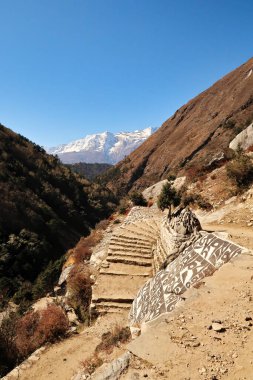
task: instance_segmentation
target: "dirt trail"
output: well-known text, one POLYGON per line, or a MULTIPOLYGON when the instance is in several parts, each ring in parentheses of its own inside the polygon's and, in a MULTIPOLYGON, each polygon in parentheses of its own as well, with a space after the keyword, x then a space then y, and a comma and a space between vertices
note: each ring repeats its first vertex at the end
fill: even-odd
MULTIPOLYGON (((253 282, 251 278, 253 271, 253 256, 246 255, 243 259, 237 259, 234 263, 226 265, 211 278, 207 279, 205 286, 198 289, 192 289, 188 292, 184 306, 180 310, 176 310, 171 323, 163 322, 156 322, 138 339, 130 345, 130 349, 136 356, 133 360, 129 369, 122 379, 138 379, 146 375, 152 379, 165 379, 174 378, 178 380, 211 379, 211 375, 217 373, 217 379, 227 379, 236 380, 243 379, 252 380, 253 376, 252 358, 253 336, 251 330, 245 321, 246 314, 250 314, 253 319, 253 308, 251 302, 253 295, 253 282), (209 333, 206 326, 211 322, 213 318, 224 320, 226 325, 230 326, 224 335, 209 333), (190 347, 184 337, 189 338, 189 331, 197 337, 197 341, 201 346, 190 347), (174 336, 179 340, 173 342, 174 336)), ((102 333, 109 331, 117 323, 122 326, 127 324, 127 311, 100 317, 92 327, 87 328, 80 334, 53 345, 48 348, 34 365, 22 372, 19 377, 20 380, 70 380, 80 367, 80 362, 89 357, 100 341, 102 333)), ((218 221, 202 218, 201 222, 203 229, 210 231, 227 231, 234 242, 253 250, 253 227, 246 227, 241 223, 217 224, 218 221)), ((115 355, 121 353, 117 349, 115 355)))
POLYGON ((81 362, 89 357, 94 351, 96 347, 101 341, 101 335, 105 332, 111 331, 116 324, 125 325, 127 318, 127 314, 122 313, 121 315, 108 315, 98 319, 93 326, 85 328, 83 332, 63 341, 52 345, 41 355, 40 359, 29 368, 22 372, 19 377, 20 380, 30 380, 34 379, 43 380, 70 380, 73 375, 81 368, 81 362))
POLYGON ((171 313, 165 314, 156 320, 148 324, 140 337, 129 344, 129 350, 135 355, 127 372, 120 380, 140 379, 144 376, 152 379, 201 380, 253 380, 253 374, 253 282, 252 278, 253 268, 253 256, 248 254, 242 254, 221 268, 211 277, 206 278, 198 288, 191 288, 184 295, 185 301, 171 313), (219 332, 210 327, 213 321, 221 322, 222 330, 219 332))
POLYGON ((224 232, 222 231, 229 233, 231 240, 232 240, 236 243, 245 247, 251 250, 253 250, 253 227, 246 227, 241 224, 242 223, 230 224, 212 224, 214 223, 204 224, 203 222, 202 227, 203 229, 209 231, 215 231, 224 232))

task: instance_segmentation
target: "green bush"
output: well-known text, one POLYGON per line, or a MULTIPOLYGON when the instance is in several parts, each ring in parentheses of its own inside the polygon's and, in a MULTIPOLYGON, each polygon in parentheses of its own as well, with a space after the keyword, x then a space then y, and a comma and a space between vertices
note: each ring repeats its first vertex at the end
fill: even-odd
POLYGON ((163 210, 167 208, 170 210, 172 205, 174 206, 178 206, 180 203, 180 196, 176 190, 175 187, 174 189, 168 181, 163 187, 161 192, 158 198, 157 204, 160 209, 163 210))
POLYGON ((201 209, 206 210, 210 210, 213 208, 211 204, 203 198, 200 194, 184 193, 183 195, 182 193, 182 198, 181 200, 182 206, 186 207, 187 206, 191 204, 194 204, 200 207, 201 209))
POLYGON ((249 184, 253 182, 253 165, 251 159, 246 155, 242 152, 238 152, 236 158, 227 164, 226 168, 228 177, 236 184, 239 189, 247 187, 249 184))
POLYGON ((145 207, 147 206, 147 202, 145 198, 143 196, 141 192, 139 192, 135 191, 130 194, 130 199, 136 207, 137 206, 145 206, 145 207))

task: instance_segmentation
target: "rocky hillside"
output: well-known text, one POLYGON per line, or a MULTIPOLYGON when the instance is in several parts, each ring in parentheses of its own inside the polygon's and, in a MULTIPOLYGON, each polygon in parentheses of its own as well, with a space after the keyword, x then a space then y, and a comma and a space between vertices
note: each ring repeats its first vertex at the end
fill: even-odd
POLYGON ((61 264, 59 260, 68 248, 72 247, 83 235, 87 235, 90 229, 100 220, 108 216, 112 210, 114 199, 110 191, 97 185, 91 184, 85 179, 80 177, 64 166, 54 157, 46 154, 44 150, 27 139, 0 125, 0 187, 1 191, 0 206, 0 305, 7 301, 12 296, 16 302, 30 301, 48 291, 52 283, 58 274, 57 270, 61 264))
POLYGON ((148 139, 144 143, 109 172, 104 179, 114 191, 127 192, 133 188, 143 189, 160 180, 166 178, 172 173, 181 175, 187 173, 191 176, 201 171, 211 169, 218 161, 225 160, 229 154, 229 144, 235 136, 251 123, 253 116, 253 57, 244 64, 221 79, 208 89, 184 105, 171 117, 148 139))

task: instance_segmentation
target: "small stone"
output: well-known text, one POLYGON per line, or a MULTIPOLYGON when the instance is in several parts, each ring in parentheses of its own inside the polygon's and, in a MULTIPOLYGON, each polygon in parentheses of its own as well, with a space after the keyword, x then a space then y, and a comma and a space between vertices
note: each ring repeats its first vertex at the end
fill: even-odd
POLYGON ((9 376, 11 379, 15 379, 17 378, 18 380, 20 373, 20 372, 18 368, 13 369, 9 374, 9 376))
POLYGON ((213 323, 212 324, 212 329, 217 332, 224 332, 225 330, 224 326, 220 323, 215 322, 213 323))
POLYGON ((40 359, 39 356, 33 355, 31 356, 27 359, 31 362, 35 362, 39 360, 40 359))
POLYGON ((233 353, 232 356, 233 360, 234 359, 238 357, 238 354, 237 353, 233 353))
POLYGON ((202 374, 206 373, 207 371, 205 367, 203 367, 199 369, 199 373, 202 374))

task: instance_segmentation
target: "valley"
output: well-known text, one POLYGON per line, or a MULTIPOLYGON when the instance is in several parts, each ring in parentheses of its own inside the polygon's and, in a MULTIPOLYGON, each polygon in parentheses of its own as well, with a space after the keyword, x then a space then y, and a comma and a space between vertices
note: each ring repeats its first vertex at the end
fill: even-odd
POLYGON ((60 158, 46 153, 42 148, 1 125, 0 130, 1 157, 0 274, 0 298, 2 310, 0 332, 0 368, 5 380, 51 379, 56 380, 108 379, 137 380, 143 378, 189 380, 251 380, 253 364, 247 355, 251 354, 253 310, 252 306, 253 230, 253 160, 252 145, 253 91, 251 69, 253 63, 251 59, 182 107, 155 132, 150 129, 117 135, 118 140, 108 132, 75 142, 70 146, 61 146, 54 151, 60 158), (66 166, 59 161, 72 162, 72 153, 83 153, 85 146, 91 149, 98 162, 117 163, 119 158, 105 160, 104 148, 112 149, 112 142, 127 152, 138 147, 113 167, 98 165, 92 167, 82 163, 66 166), (95 178, 94 182, 85 179, 85 171, 95 178), (67 154, 68 158, 64 161, 60 154, 67 154))

